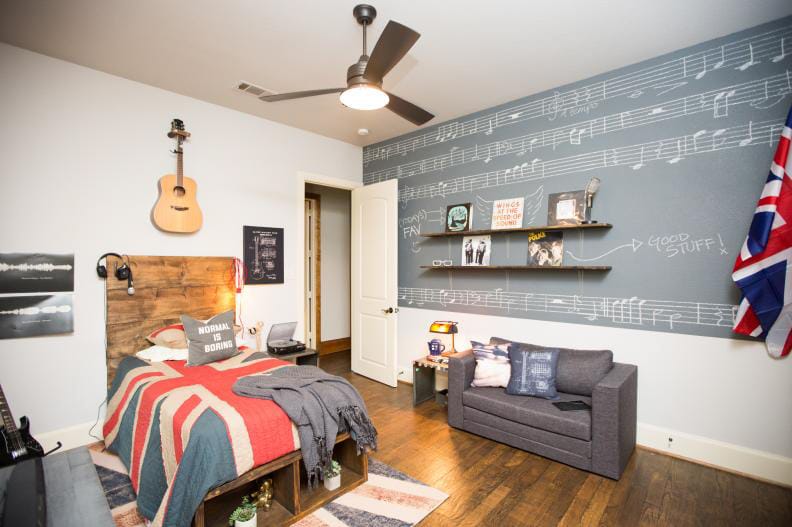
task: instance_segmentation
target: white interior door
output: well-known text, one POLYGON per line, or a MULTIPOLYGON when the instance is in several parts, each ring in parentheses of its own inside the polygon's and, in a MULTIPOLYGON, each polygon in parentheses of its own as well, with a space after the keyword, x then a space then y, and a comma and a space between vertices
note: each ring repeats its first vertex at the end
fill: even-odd
POLYGON ((397 242, 397 201, 398 183, 396 179, 358 188, 352 191, 352 287, 352 320, 351 325, 352 371, 395 388, 397 380, 396 352, 397 348, 397 277, 398 265, 397 242))

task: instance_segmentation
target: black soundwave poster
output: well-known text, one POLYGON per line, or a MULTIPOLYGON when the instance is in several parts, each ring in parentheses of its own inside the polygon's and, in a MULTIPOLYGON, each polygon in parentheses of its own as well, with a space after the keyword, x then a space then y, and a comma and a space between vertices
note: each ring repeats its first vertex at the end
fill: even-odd
POLYGON ((243 226, 244 252, 244 262, 246 270, 245 283, 250 285, 265 284, 277 284, 284 283, 284 228, 275 228, 243 226))
POLYGON ((16 253, 0 253, 0 294, 19 293, 62 292, 72 292, 74 288, 74 254, 16 253))
POLYGON ((72 294, 54 294, 52 295, 29 295, 7 296, 0 297, 0 339, 20 338, 36 336, 69 333, 73 332, 73 315, 72 294))

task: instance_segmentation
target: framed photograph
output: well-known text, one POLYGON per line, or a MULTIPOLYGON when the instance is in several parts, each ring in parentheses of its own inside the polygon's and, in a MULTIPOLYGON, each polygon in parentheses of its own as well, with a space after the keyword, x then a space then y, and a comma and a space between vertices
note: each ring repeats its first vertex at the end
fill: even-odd
POLYGON ((585 218, 585 191, 581 190, 579 191, 574 191, 551 194, 548 197, 548 225, 574 225, 581 224, 585 218))
POLYGON ((0 253, 0 294, 59 292, 74 292, 74 254, 22 253, 0 253))
POLYGON ((284 284, 284 229, 263 227, 243 226, 244 252, 244 263, 246 271, 245 285, 274 284, 284 284))
POLYGON ((73 296, 70 292, 64 294, 42 295, 24 295, 0 297, 0 339, 22 338, 46 335, 72 333, 74 329, 73 318, 73 296))
POLYGON ((491 230, 502 229, 510 229, 522 227, 523 219, 524 197, 496 200, 493 203, 491 226, 491 230))
POLYGON ((534 266, 561 266, 563 262, 563 233, 552 231, 529 232, 528 239, 528 253, 527 264, 534 266))
POLYGON ((480 236, 464 236, 462 242, 462 257, 461 261, 463 266, 489 266, 491 253, 491 235, 482 235, 480 236))
POLYGON ((471 204, 469 203, 453 205, 447 206, 446 223, 446 232, 465 232, 472 229, 472 223, 471 204))

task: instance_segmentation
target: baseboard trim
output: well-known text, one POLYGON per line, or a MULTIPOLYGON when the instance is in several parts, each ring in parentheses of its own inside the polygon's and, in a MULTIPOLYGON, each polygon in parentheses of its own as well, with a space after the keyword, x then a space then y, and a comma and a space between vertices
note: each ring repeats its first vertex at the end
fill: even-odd
MULTIPOLYGON (((637 423, 637 443, 639 447, 652 451, 770 483, 792 488, 792 458, 777 455, 720 441, 643 423, 637 423)), ((95 422, 88 422, 45 433, 36 434, 35 438, 41 443, 45 451, 55 447, 58 441, 62 442, 64 450, 95 443, 97 439, 88 434, 95 422)), ((101 427, 97 426, 94 430, 94 435, 101 436, 101 427)), ((403 379, 399 379, 401 383, 410 384, 403 379)))
POLYGON ((766 482, 792 488, 792 458, 777 455, 724 442, 638 422, 637 433, 637 444, 648 450, 668 455, 766 482))
POLYGON ((318 351, 319 355, 325 355, 351 349, 351 337, 343 338, 325 341, 320 342, 318 351))
MULTIPOLYGON (((97 439, 89 434, 90 430, 94 426, 95 422, 88 422, 44 433, 34 435, 45 451, 49 451, 56 446, 59 440, 62 444, 61 450, 66 450, 98 442, 97 439)), ((95 426, 93 433, 101 438, 101 422, 95 426)))

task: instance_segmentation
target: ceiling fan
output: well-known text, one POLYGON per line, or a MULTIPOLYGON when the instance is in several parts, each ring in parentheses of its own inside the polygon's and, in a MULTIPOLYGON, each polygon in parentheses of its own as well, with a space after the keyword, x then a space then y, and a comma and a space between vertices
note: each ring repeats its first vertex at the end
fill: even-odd
POLYGON ((376 17, 376 10, 372 5, 361 4, 352 9, 357 22, 363 26, 363 52, 358 61, 347 69, 347 87, 315 90, 259 96, 259 99, 266 102, 274 102, 340 92, 340 102, 350 108, 361 110, 373 110, 385 107, 400 116, 417 125, 421 125, 432 119, 434 115, 407 101, 382 89, 383 78, 407 53, 419 38, 420 34, 405 26, 391 20, 385 27, 370 56, 367 54, 366 29, 376 17))

